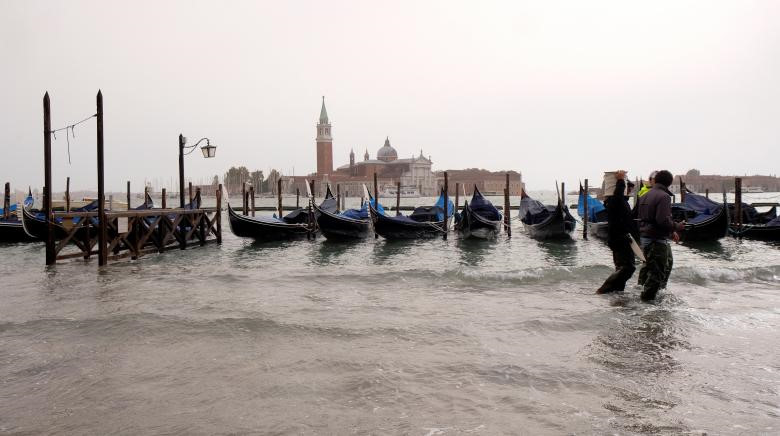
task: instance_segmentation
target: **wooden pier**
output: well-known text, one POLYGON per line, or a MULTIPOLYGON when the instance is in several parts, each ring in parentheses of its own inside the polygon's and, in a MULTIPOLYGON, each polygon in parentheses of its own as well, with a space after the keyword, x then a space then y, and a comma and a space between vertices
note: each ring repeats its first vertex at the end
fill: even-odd
MULTIPOLYGON (((46 218, 46 265, 53 265, 59 260, 78 258, 88 259, 97 255, 99 266, 105 265, 108 261, 126 258, 136 259, 148 253, 160 253, 176 248, 183 250, 192 245, 202 246, 208 243, 221 243, 222 184, 216 191, 216 208, 201 208, 201 193, 199 188, 193 197, 190 185, 190 206, 175 208, 167 208, 163 189, 162 209, 139 208, 130 209, 130 182, 127 183, 128 211, 108 211, 105 206, 103 118, 102 91, 97 94, 97 148, 98 210, 73 212, 68 206, 63 212, 55 212, 52 207, 51 170, 51 128, 50 102, 48 92, 44 97, 44 168, 45 178, 43 211, 46 218)), ((183 183, 180 194, 183 200, 183 183)))

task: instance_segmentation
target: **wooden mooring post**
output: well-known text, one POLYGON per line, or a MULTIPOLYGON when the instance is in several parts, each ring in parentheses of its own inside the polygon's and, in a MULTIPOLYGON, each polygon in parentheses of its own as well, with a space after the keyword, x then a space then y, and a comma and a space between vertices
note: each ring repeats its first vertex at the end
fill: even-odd
POLYGON ((401 185, 400 181, 397 182, 396 203, 396 214, 397 216, 401 215, 400 208, 400 199, 401 195, 400 191, 401 189, 401 185))
POLYGON ((43 99, 44 119, 44 179, 43 196, 44 194, 43 208, 47 223, 46 248, 46 265, 53 265, 56 261, 56 255, 53 224, 52 205, 51 154, 51 124, 50 101, 48 92, 46 92, 43 99))
POLYGON ((189 182, 188 183, 188 195, 189 203, 192 204, 193 200, 193 186, 191 181, 189 182))
POLYGON ((686 185, 681 176, 679 181, 680 191, 680 202, 683 203, 685 202, 686 194, 686 185))
POLYGON ((215 218, 216 222, 216 236, 217 244, 222 244, 221 229, 222 205, 223 184, 218 184, 218 190, 216 193, 216 214, 215 218))
MULTIPOLYGON (((735 224, 737 228, 737 234, 741 233, 743 225, 742 198, 742 177, 735 177, 735 224)), ((724 207, 726 207, 728 213, 728 206, 726 202, 724 202, 724 207)))
POLYGON ((99 222, 98 237, 98 254, 100 266, 106 265, 108 253, 107 240, 107 228, 105 202, 104 169, 104 143, 103 120, 103 102, 102 91, 99 90, 96 98, 97 108, 97 159, 98 181, 98 218, 99 222))
POLYGON ((509 173, 506 173, 506 179, 504 191, 504 211, 503 209, 504 217, 504 224, 506 233, 508 237, 511 237, 511 220, 510 197, 510 177, 509 173))
POLYGON ((336 191, 337 191, 336 195, 337 203, 337 213, 339 213, 341 209, 341 199, 340 184, 337 184, 336 187, 336 191))
POLYGON ((127 210, 131 210, 131 190, 130 181, 127 181, 126 193, 127 209, 127 210))
POLYGON ((66 177, 66 181, 65 202, 65 210, 69 212, 71 207, 70 185, 70 176, 66 177))
POLYGON ((296 187, 296 209, 300 208, 299 201, 300 196, 300 192, 299 188, 296 187))
POLYGON ((277 181, 277 188, 278 210, 278 215, 279 219, 282 219, 283 215, 282 194, 282 180, 280 176, 277 181))
POLYGON ((167 207, 167 197, 166 188, 162 188, 161 191, 161 207, 162 209, 166 209, 167 207))
MULTIPOLYGON (((374 187, 373 185, 374 193, 374 199, 377 212, 379 209, 379 200, 378 183, 378 179, 377 174, 378 173, 374 172, 373 177, 373 181, 374 187)), ((378 235, 375 231, 375 239, 378 239, 378 235)), ((370 203, 369 205, 370 208, 370 203)), ((369 201, 370 202, 370 198, 369 201)))
POLYGON ((449 231, 448 224, 449 220, 448 219, 448 206, 449 201, 448 192, 448 175, 447 171, 444 171, 444 206, 443 233, 444 231, 443 238, 446 240, 448 236, 448 229, 449 231))
POLYGON ((583 221, 583 239, 586 240, 588 239, 588 233, 589 211, 589 202, 588 195, 589 185, 589 181, 586 177, 584 180, 584 186, 582 195, 583 201, 584 212, 583 221))
POLYGON ((243 215, 247 215, 247 200, 246 183, 242 181, 242 213, 243 215))
POLYGON ((708 200, 709 198, 709 188, 706 188, 705 191, 705 196, 708 200))
POLYGON ((3 211, 3 218, 7 221, 10 217, 10 182, 6 182, 4 188, 3 211))
MULTIPOLYGON (((249 190, 250 191, 251 203, 250 205, 251 209, 251 216, 255 216, 255 195, 254 186, 252 185, 249 190)), ((200 189, 199 187, 198 190, 200 189)))
POLYGON ((459 200, 460 188, 460 184, 461 183, 457 182, 455 184, 455 201, 454 205, 455 207, 455 211, 457 211, 459 207, 459 200))

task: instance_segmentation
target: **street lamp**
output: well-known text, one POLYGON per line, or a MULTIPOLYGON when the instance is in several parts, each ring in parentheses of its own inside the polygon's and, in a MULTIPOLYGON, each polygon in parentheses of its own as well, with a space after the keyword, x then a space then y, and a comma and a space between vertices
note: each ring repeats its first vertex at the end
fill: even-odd
POLYGON ((184 208, 185 204, 184 189, 184 156, 193 152, 198 145, 205 141, 207 143, 201 149, 204 158, 211 158, 215 157, 216 150, 216 146, 210 144, 210 140, 207 138, 202 138, 192 145, 186 145, 187 139, 180 133, 179 140, 179 179, 180 199, 180 207, 184 208))

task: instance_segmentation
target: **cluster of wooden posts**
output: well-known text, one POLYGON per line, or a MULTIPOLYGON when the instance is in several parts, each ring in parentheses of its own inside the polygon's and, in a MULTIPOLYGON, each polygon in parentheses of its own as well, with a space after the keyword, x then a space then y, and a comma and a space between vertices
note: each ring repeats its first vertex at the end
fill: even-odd
POLYGON ((204 245, 209 242, 221 243, 222 185, 216 190, 216 208, 204 208, 200 206, 200 189, 196 190, 194 199, 190 183, 190 198, 195 200, 196 208, 167 208, 165 188, 162 192, 162 208, 132 210, 131 206, 130 181, 127 182, 127 195, 128 211, 112 211, 106 209, 104 177, 103 97, 100 90, 97 95, 97 153, 98 205, 95 211, 74 212, 70 210, 69 177, 66 188, 66 207, 64 212, 54 212, 52 205, 51 115, 49 94, 45 94, 43 101, 44 111, 44 164, 43 211, 46 224, 46 265, 53 265, 58 260, 81 257, 87 259, 97 254, 99 266, 105 265, 108 261, 129 257, 134 259, 152 252, 163 253, 167 248, 177 247, 183 250, 189 245, 204 245), (62 232, 59 237, 55 237, 55 232, 62 232), (64 250, 73 246, 76 250, 64 250))

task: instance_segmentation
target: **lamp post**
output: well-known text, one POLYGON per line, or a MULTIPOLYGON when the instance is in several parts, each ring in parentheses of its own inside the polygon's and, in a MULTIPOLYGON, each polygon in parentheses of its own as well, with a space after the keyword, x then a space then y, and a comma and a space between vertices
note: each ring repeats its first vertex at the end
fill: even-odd
POLYGON ((216 147, 210 144, 210 139, 203 137, 194 144, 186 146, 187 138, 180 134, 179 137, 179 184, 180 204, 180 208, 184 208, 185 204, 184 187, 184 156, 192 153, 201 142, 206 141, 206 145, 200 148, 204 158, 211 158, 215 157, 216 147))

